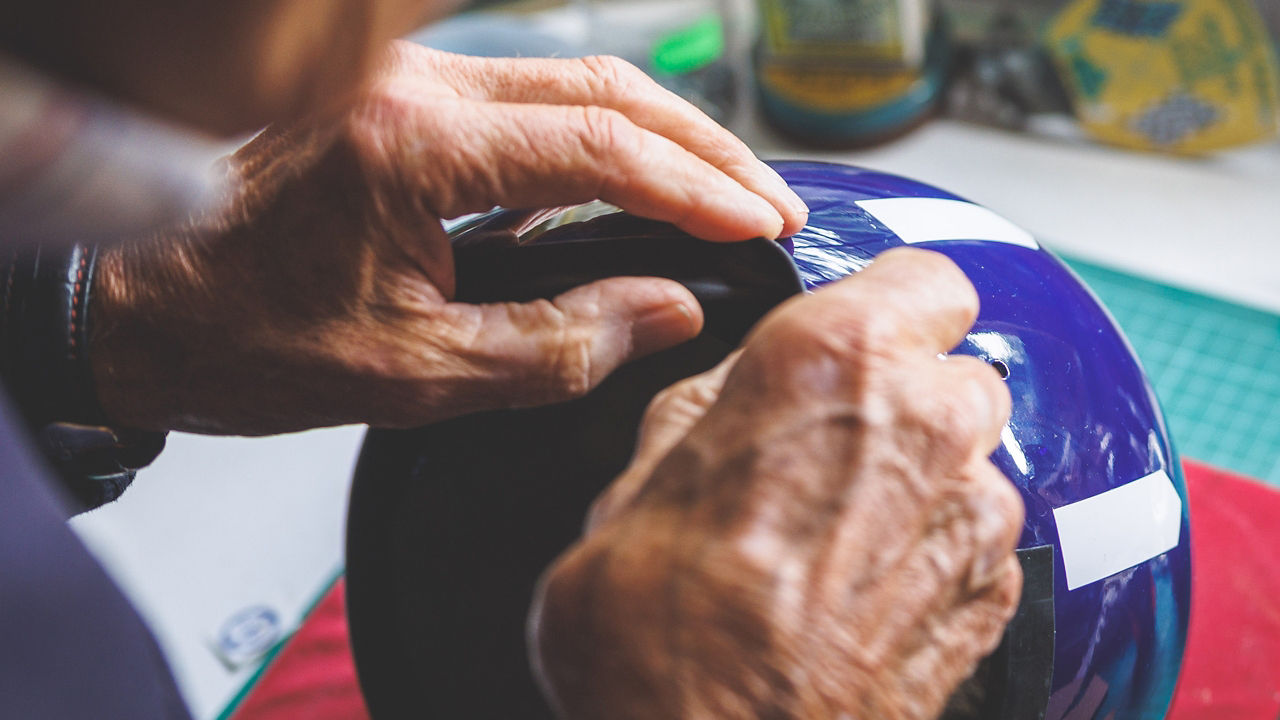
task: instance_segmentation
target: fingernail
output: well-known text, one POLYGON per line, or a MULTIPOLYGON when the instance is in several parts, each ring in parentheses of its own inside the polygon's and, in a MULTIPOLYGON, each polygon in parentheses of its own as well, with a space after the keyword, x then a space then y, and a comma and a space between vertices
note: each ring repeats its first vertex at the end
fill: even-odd
POLYGON ((793 191, 777 171, 762 161, 761 164, 770 180, 769 180, 790 210, 800 214, 806 215, 810 212, 807 204, 793 191))
POLYGON ((757 226, 761 228, 761 235, 769 239, 775 239, 779 237, 785 224, 784 219, 774 206, 760 196, 752 194, 749 195, 751 207, 749 209, 751 215, 755 216, 757 226))
POLYGON ((697 324, 691 311, 682 303, 676 303, 651 310, 638 317, 632 327, 632 357, 638 357, 671 347, 694 337, 697 331, 697 324))

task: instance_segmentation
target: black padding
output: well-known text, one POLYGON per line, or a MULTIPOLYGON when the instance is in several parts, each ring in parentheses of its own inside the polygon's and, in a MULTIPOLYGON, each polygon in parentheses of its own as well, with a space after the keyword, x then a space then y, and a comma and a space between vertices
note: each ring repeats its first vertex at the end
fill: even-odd
POLYGON ((1041 720, 1045 715, 1053 679, 1056 635, 1054 595, 1054 548, 1050 544, 1017 550, 1017 554, 1023 570, 1023 589, 1019 608, 1008 626, 1001 650, 1008 657, 1003 670, 1003 689, 992 696, 1001 698, 991 717, 1006 720, 1041 720))
POLYGON ((585 282, 617 275, 655 275, 676 279, 690 288, 703 305, 707 323, 699 339, 623 368, 584 399, 545 408, 482 413, 410 431, 370 431, 359 460, 349 509, 347 561, 348 610, 358 675, 373 717, 535 719, 551 716, 533 682, 527 660, 524 625, 536 577, 579 535, 587 506, 623 468, 631 455, 641 413, 656 392, 680 379, 715 366, 768 310, 803 288, 785 250, 765 240, 717 245, 686 237, 643 237, 534 246, 457 248, 458 299, 472 302, 521 301, 550 297, 585 282))
POLYGON ((1023 587, 1019 607, 1006 629, 1000 645, 994 653, 982 661, 972 677, 965 681, 952 696, 941 720, 1043 720, 1047 706, 1053 674, 1056 635, 1053 580, 1054 566, 1053 545, 1044 545, 1016 550, 1023 574, 1023 587))
POLYGON ((576 286, 614 276, 653 276, 673 279, 685 285, 701 302, 708 332, 736 344, 761 317, 783 300, 804 290, 789 254, 777 243, 762 238, 739 243, 713 243, 701 241, 669 233, 510 247, 481 246, 455 248, 457 300, 472 303, 549 299, 576 286))

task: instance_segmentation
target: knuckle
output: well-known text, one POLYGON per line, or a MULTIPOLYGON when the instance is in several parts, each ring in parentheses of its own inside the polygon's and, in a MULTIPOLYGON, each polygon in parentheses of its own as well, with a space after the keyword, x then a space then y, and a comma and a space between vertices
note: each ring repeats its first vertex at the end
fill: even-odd
POLYGON ((598 106, 581 106, 579 110, 581 114, 581 132, 583 145, 589 156, 607 162, 620 157, 625 158, 634 157, 638 149, 638 134, 634 125, 621 113, 615 110, 598 106))
POLYGON ((873 313, 859 312, 858 309, 832 305, 818 305, 808 302, 811 298, 804 298, 779 315, 769 328, 772 335, 764 345, 775 353, 800 359, 826 355, 858 365, 869 358, 893 355, 897 330, 892 320, 873 313))
POLYGON ((718 396, 719 384, 716 379, 705 375, 698 375, 681 381, 662 390, 652 400, 646 410, 644 418, 645 422, 674 417, 684 417, 698 411, 704 410, 715 402, 718 396))
POLYGON ((940 383, 934 385, 934 391, 915 402, 915 419, 921 426, 938 453, 946 457, 963 458, 973 452, 980 442, 982 435, 978 413, 974 406, 973 393, 940 383))
POLYGON ((378 174, 382 171, 393 171, 402 164, 397 155, 403 152, 405 143, 428 129, 421 126, 428 115, 421 112, 422 103, 392 78, 373 82, 363 93, 359 103, 353 111, 347 114, 338 128, 332 150, 348 154, 357 159, 366 174, 378 174))
POLYGON ((888 281, 897 293, 910 296, 900 298, 904 305, 940 318, 953 318, 967 327, 977 318, 980 303, 977 291, 964 272, 948 257, 938 252, 911 247, 893 249, 879 256, 869 269, 876 271, 880 279, 888 281))
POLYGON ((388 150, 385 140, 388 123, 401 116, 404 111, 401 101, 391 89, 388 83, 382 82, 375 84, 368 89, 356 111, 350 114, 340 128, 337 144, 347 146, 359 155, 370 154, 383 154, 388 150))
POLYGON ((630 89, 640 82, 648 82, 647 76, 632 64, 616 56, 606 55, 594 55, 577 60, 584 68, 592 86, 591 90, 599 97, 607 99, 614 99, 624 97, 630 89))
POLYGON ((393 78, 387 78, 375 82, 368 86, 361 97, 358 112, 351 114, 359 126, 371 125, 378 127, 392 121, 398 121, 407 116, 415 105, 409 95, 402 91, 401 85, 393 78))
POLYGON ((1010 554, 1002 562, 997 579, 985 588, 978 594, 975 610, 977 614, 974 631, 980 641, 981 654, 988 654, 998 646, 1006 625, 1013 617, 1021 599, 1022 586, 1024 580, 1020 563, 1014 555, 1010 554))
POLYGON ((383 75, 388 75, 409 70, 416 65, 423 64, 442 54, 438 51, 426 47, 418 43, 402 39, 397 39, 388 44, 381 71, 383 75))
POLYGON ((977 358, 970 358, 966 357, 965 362, 970 368, 970 374, 973 379, 974 391, 980 394, 987 402, 992 404, 992 414, 994 421, 1001 426, 1008 420, 1012 407, 1012 397, 1008 386, 1001 374, 986 362, 977 358))
POLYGON ((845 312, 833 316, 829 324, 835 326, 829 329, 834 333, 839 333, 853 352, 864 355, 885 356, 895 352, 902 329, 894 318, 876 312, 861 312, 853 313, 845 312))
POLYGON ((983 484, 990 496, 993 511, 1010 533, 1016 532, 1023 524, 1025 512, 1025 506, 1020 494, 1012 483, 993 465, 988 462, 983 464, 986 468, 985 479, 983 484))
POLYGON ((968 401, 973 407, 983 430, 1003 426, 1008 419, 1011 411, 1011 396, 1007 385, 998 373, 983 360, 971 356, 961 355, 949 355, 946 360, 951 372, 958 376, 954 385, 968 397, 968 401))
POLYGON ((992 597, 998 608, 1002 610, 998 624, 1001 631, 1004 625, 1013 615, 1016 610, 1020 600, 1024 579, 1021 566, 1016 557, 1010 556, 1006 561, 1006 569, 1000 580, 992 589, 992 597))
POLYGON ((792 565, 797 551, 796 541, 761 522, 744 522, 726 531, 721 549, 721 557, 717 559, 717 564, 733 568, 736 578, 745 579, 748 586, 769 578, 780 582, 787 573, 779 571, 792 565))
POLYGON ((916 383, 929 391, 912 393, 907 401, 915 405, 914 415, 932 438, 954 453, 963 456, 990 449, 996 443, 995 436, 1008 418, 1009 398, 1007 389, 996 373, 979 360, 964 356, 949 356, 945 362, 938 362, 930 358, 922 360, 919 372, 934 374, 926 383, 916 383))
POLYGON ((557 332, 553 336, 554 347, 547 353, 550 363, 546 376, 550 382, 552 391, 557 399, 570 399, 584 396, 593 386, 593 364, 591 358, 591 337, 583 328, 561 321, 557 332))
POLYGON ((642 426, 657 422, 673 413, 688 391, 688 386, 693 380, 687 379, 661 390, 652 400, 646 408, 642 422, 642 426))
POLYGON ((954 296, 956 302, 972 307, 976 312, 978 300, 975 290, 965 274, 955 262, 942 253, 915 247, 900 247, 884 252, 876 262, 887 260, 891 263, 901 263, 909 267, 911 274, 917 277, 920 285, 937 288, 948 296, 954 296))
POLYGON ((985 460, 971 465, 966 483, 962 483, 961 491, 965 496, 963 514, 973 533, 972 539, 973 551, 978 553, 1009 552, 1015 546, 1022 529, 1025 511, 1021 496, 1012 483, 990 462, 985 460))
POLYGON ((851 367, 838 343, 806 326, 794 323, 780 323, 772 328, 770 333, 754 338, 746 347, 742 364, 743 372, 752 376, 757 383, 773 378, 783 385, 802 383, 815 393, 835 392, 846 385, 851 367))

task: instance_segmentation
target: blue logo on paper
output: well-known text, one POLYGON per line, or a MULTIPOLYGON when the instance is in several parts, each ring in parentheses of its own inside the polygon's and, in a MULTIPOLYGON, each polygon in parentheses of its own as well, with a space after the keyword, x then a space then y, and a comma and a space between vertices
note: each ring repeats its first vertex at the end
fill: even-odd
POLYGON ((230 665, 238 666, 261 657, 282 638, 283 632, 281 618, 274 609, 261 605, 246 607, 225 620, 218 633, 215 641, 218 654, 230 665))

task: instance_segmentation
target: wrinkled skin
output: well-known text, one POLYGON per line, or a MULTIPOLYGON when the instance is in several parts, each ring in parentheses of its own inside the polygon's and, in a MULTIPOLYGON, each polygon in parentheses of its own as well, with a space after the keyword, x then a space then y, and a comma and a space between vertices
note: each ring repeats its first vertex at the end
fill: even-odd
POLYGON ((691 294, 675 282, 651 278, 613 278, 570 291, 550 301, 482 306, 454 303, 453 254, 439 220, 492 207, 539 207, 604 199, 639 214, 673 222, 693 234, 719 242, 792 233, 801 227, 807 212, 802 202, 736 138, 633 67, 610 57, 575 60, 501 60, 466 58, 398 42, 352 111, 281 128, 270 128, 231 159, 227 169, 231 195, 225 206, 174 236, 104 250, 95 284, 92 358, 101 401, 113 422, 136 428, 255 435, 354 422, 408 427, 482 409, 545 403, 583 394, 622 362, 686 340, 700 331, 701 311, 691 294))
POLYGON ((585 536, 545 574, 530 621, 535 667, 562 717, 628 719, 862 718, 923 720, 937 716, 951 692, 995 646, 1018 601, 1022 575, 1013 553, 1023 509, 1015 490, 987 459, 1009 412, 1009 394, 992 369, 973 357, 937 357, 957 344, 976 317, 977 298, 959 270, 942 256, 918 250, 895 250, 853 277, 782 306, 755 328, 742 350, 716 369, 666 390, 650 405, 634 461, 596 503, 585 536))

